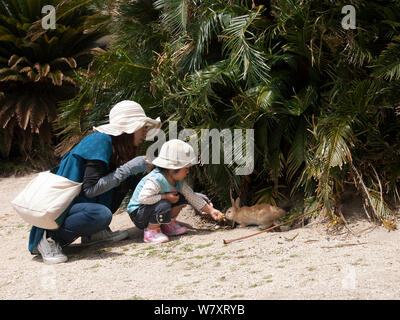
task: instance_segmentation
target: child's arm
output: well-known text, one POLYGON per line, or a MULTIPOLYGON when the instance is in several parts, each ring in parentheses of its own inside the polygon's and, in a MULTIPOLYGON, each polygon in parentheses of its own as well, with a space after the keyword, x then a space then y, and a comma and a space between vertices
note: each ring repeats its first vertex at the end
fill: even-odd
POLYGON ((139 194, 138 199, 141 204, 144 204, 149 205, 154 204, 158 202, 162 199, 160 194, 158 194, 160 188, 155 182, 150 179, 147 179, 142 189, 139 194))
POLYGON ((189 186, 185 181, 182 187, 182 193, 188 202, 197 210, 201 212, 205 212, 213 217, 214 220, 220 221, 223 219, 223 215, 219 210, 215 209, 212 205, 207 203, 204 199, 197 195, 189 186))
POLYGON ((139 195, 138 199, 141 204, 151 205, 156 203, 163 199, 169 200, 171 203, 175 203, 179 200, 179 196, 171 193, 158 194, 160 190, 160 187, 155 182, 150 179, 147 179, 139 195))
POLYGON ((216 209, 210 204, 206 204, 202 209, 202 214, 207 214, 211 215, 214 220, 219 221, 223 220, 226 221, 225 217, 223 213, 216 209))
POLYGON ((186 182, 184 182, 182 186, 182 190, 181 192, 182 194, 189 203, 189 204, 193 206, 196 210, 201 211, 201 210, 207 203, 207 202, 194 192, 186 182))

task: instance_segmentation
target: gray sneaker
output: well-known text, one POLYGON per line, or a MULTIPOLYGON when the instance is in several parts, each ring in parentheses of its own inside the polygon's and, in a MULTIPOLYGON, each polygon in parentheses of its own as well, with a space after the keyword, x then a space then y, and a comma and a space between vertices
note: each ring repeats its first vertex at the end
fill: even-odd
POLYGON ((37 247, 37 249, 42 257, 43 261, 48 264, 56 264, 65 262, 69 259, 68 258, 62 251, 61 247, 57 242, 50 238, 47 238, 46 232, 45 230, 42 238, 37 247))
POLYGON ((109 228, 107 228, 88 237, 84 236, 81 237, 81 245, 83 246, 87 246, 96 244, 104 242, 110 241, 114 242, 119 241, 126 239, 129 235, 128 231, 125 230, 121 231, 112 232, 109 228))

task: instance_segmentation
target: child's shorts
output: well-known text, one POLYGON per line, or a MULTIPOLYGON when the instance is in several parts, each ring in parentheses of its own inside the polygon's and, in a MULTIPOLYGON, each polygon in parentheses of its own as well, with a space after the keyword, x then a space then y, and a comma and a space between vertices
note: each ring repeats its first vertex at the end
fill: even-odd
MULTIPOLYGON (((188 204, 186 198, 179 192, 179 199, 176 203, 172 204, 169 200, 161 200, 155 204, 149 205, 142 205, 131 213, 129 215, 131 219, 136 226, 141 229, 147 228, 148 224, 166 224, 171 222, 170 212, 173 207, 179 206, 184 204, 188 204)), ((205 198, 204 194, 196 193, 201 197, 205 198)), ((211 201, 205 200, 209 203, 211 201)))

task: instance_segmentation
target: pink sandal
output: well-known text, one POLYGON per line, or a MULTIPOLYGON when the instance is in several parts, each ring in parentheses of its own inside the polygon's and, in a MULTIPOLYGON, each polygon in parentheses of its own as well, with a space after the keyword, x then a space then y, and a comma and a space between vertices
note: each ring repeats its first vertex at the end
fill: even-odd
POLYGON ((168 242, 169 240, 169 238, 163 233, 162 233, 160 228, 152 229, 147 228, 145 229, 144 230, 144 242, 149 243, 161 243, 168 242))
POLYGON ((183 234, 187 232, 187 228, 178 224, 175 219, 171 219, 171 221, 170 223, 161 225, 161 228, 164 233, 168 236, 174 236, 183 234))

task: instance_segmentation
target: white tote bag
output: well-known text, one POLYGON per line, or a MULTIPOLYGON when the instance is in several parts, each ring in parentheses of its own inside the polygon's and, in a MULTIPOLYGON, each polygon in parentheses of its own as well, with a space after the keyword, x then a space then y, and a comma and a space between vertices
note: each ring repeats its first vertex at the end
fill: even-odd
POLYGON ((81 192, 82 183, 78 183, 61 176, 54 174, 49 171, 41 173, 30 182, 25 188, 11 203, 16 211, 21 217, 25 221, 34 226, 46 229, 58 229, 58 225, 56 219, 66 210, 73 200, 81 192))

